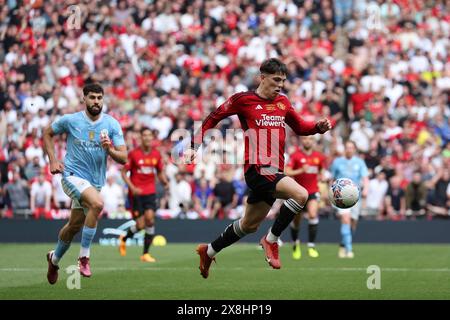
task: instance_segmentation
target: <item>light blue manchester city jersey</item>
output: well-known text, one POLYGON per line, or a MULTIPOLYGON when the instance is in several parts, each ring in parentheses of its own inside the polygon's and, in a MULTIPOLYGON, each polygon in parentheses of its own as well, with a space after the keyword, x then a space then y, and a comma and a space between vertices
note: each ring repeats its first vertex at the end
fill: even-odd
POLYGON ((69 114, 65 115, 58 120, 52 123, 52 128, 55 134, 67 133, 67 152, 64 161, 65 168, 63 175, 66 177, 71 175, 85 179, 91 183, 95 188, 101 188, 105 183, 106 175, 107 155, 106 151, 102 148, 100 141, 100 134, 103 133, 108 135, 114 146, 121 146, 125 144, 121 127, 117 120, 103 112, 98 120, 92 121, 86 114, 84 110, 73 114, 69 114))
POLYGON ((361 186, 363 177, 368 176, 368 170, 366 165, 364 161, 360 158, 353 156, 350 160, 344 157, 340 157, 335 159, 332 164, 330 170, 332 175, 335 179, 346 178, 350 179, 358 185, 361 186))

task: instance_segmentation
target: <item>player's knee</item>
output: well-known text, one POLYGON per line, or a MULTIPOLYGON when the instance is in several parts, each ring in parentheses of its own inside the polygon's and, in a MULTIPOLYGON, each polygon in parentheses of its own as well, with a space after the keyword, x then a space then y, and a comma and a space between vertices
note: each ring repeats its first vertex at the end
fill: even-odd
POLYGON ((306 189, 302 187, 297 189, 295 189, 297 190, 293 193, 291 198, 295 200, 299 205, 303 207, 306 203, 308 198, 308 193, 306 189))
POLYGON ((93 201, 90 206, 92 210, 99 213, 103 210, 104 204, 103 200, 101 199, 97 199, 93 201))
POLYGON ((245 234, 249 234, 254 233, 258 230, 258 226, 249 226, 244 228, 243 227, 243 232, 244 230, 245 234))
POLYGON ((350 214, 344 213, 345 214, 341 214, 341 223, 344 224, 349 224, 351 223, 351 219, 350 214))
POLYGON ((245 221, 241 223, 241 227, 242 231, 246 234, 254 233, 258 230, 259 224, 251 223, 246 223, 245 221))
POLYGON ((137 230, 141 230, 145 228, 145 220, 141 218, 139 219, 137 219, 136 222, 136 226, 137 230))
POLYGON ((152 227, 154 224, 154 219, 153 217, 151 218, 145 218, 144 223, 145 221, 145 226, 148 227, 152 227))
POLYGON ((308 215, 308 219, 311 220, 318 220, 319 218, 317 212, 309 212, 308 215))

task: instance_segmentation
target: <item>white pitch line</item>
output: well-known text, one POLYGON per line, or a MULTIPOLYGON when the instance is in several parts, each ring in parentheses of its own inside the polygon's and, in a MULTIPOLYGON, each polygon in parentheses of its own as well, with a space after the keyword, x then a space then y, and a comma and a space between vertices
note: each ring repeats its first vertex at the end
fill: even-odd
MULTIPOLYGON (((144 271, 142 272, 151 271, 182 271, 195 270, 198 268, 194 267, 160 267, 138 268, 112 267, 93 267, 92 271, 144 271)), ((330 267, 326 268, 322 267, 312 268, 313 267, 303 268, 302 267, 296 268, 288 267, 290 268, 282 268, 282 270, 298 270, 299 272, 304 271, 332 271, 355 272, 366 272, 368 268, 360 267, 348 267, 334 268, 330 267)), ((450 272, 450 268, 386 268, 381 268, 379 270, 389 272, 450 272)), ((48 269, 42 268, 0 268, 0 272, 44 272, 48 269)), ((234 271, 248 270, 248 268, 238 267, 224 268, 224 269, 234 271)), ((263 267, 259 268, 252 268, 252 270, 262 270, 273 271, 268 267, 263 267)))

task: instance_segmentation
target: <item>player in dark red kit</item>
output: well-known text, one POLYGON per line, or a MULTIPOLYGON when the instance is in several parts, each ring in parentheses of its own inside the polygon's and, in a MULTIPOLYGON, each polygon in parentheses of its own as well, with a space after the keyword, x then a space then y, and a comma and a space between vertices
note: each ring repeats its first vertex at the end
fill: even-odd
POLYGON ((163 171, 163 164, 160 152, 150 147, 154 135, 149 128, 141 128, 141 146, 131 151, 128 156, 128 161, 121 171, 123 180, 127 183, 132 199, 132 209, 134 218, 136 221, 136 225, 131 226, 126 235, 119 238, 119 249, 122 256, 126 256, 126 240, 131 237, 137 232, 145 228, 144 245, 143 254, 140 261, 147 262, 156 262, 155 258, 150 255, 148 251, 153 239, 155 232, 154 222, 155 220, 155 212, 157 208, 156 201, 156 186, 155 179, 157 175, 167 191, 168 188, 168 181, 163 171), (126 173, 130 172, 129 177, 126 173))
MULTIPOLYGON (((249 189, 249 193, 244 217, 230 224, 220 236, 210 244, 201 244, 196 248, 200 258, 200 271, 204 279, 208 277, 211 263, 218 252, 236 242, 246 235, 255 232, 268 213, 276 198, 287 200, 281 207, 280 212, 268 233, 261 239, 260 243, 264 250, 266 260, 272 268, 277 269, 281 267, 278 251, 278 239, 281 233, 290 223, 296 214, 300 213, 306 203, 308 196, 307 190, 298 184, 294 179, 283 174, 284 168, 285 124, 289 125, 297 135, 312 135, 318 133, 323 133, 331 129, 331 122, 327 119, 322 119, 317 122, 309 122, 302 120, 292 107, 287 97, 281 93, 287 74, 287 66, 278 59, 272 58, 263 62, 260 68, 260 84, 256 90, 234 94, 206 118, 202 125, 201 130, 194 134, 191 147, 195 150, 200 146, 207 130, 215 127, 220 120, 235 114, 240 118, 241 126, 245 132, 245 179, 249 189)), ((192 150, 187 152, 186 157, 193 159, 195 154, 192 150)))
MULTIPOLYGON (((293 177, 296 181, 308 191, 308 199, 306 205, 306 209, 308 217, 308 254, 310 257, 317 258, 319 254, 315 247, 315 241, 317 234, 318 225, 319 221, 318 216, 318 211, 319 193, 318 180, 320 172, 325 166, 325 156, 321 153, 313 149, 314 144, 314 140, 312 136, 301 137, 301 142, 302 148, 298 148, 290 157, 289 163, 285 169, 286 175, 293 177)), ((301 252, 298 237, 302 215, 300 214, 295 216, 290 226, 291 236, 294 243, 293 252, 293 258, 297 260, 301 259, 301 252)), ((270 212, 276 215, 285 200, 278 199, 274 204, 270 212)))

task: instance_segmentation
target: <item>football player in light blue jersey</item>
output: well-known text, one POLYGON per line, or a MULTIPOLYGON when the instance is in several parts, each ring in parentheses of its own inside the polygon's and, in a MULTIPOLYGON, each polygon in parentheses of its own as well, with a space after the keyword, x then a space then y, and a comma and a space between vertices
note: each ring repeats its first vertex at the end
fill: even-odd
POLYGON ((125 164, 127 160, 127 151, 120 125, 114 118, 102 112, 103 102, 103 88, 98 84, 93 83, 86 85, 83 89, 84 101, 86 105, 86 110, 77 113, 65 115, 47 127, 44 131, 43 137, 44 143, 44 149, 49 158, 51 174, 63 173, 62 185, 65 192, 72 200, 72 208, 69 222, 60 230, 58 242, 55 249, 47 253, 48 269, 47 278, 50 284, 56 283, 58 277, 59 261, 68 249, 73 238, 82 228, 81 247, 78 262, 81 274, 86 277, 90 277, 91 273, 89 261, 90 253, 90 246, 95 235, 98 218, 103 208, 103 202, 100 191, 105 182, 107 158, 109 154, 118 163, 125 164), (56 157, 53 142, 53 136, 67 133, 67 151, 63 165, 56 157))
MULTIPOLYGON (((361 195, 364 199, 367 195, 369 182, 368 175, 368 170, 364 160, 356 156, 356 145, 351 141, 347 141, 345 144, 345 153, 344 157, 338 157, 333 162, 330 169, 334 179, 345 178, 349 178, 361 188, 361 195)), ((341 225, 341 229, 340 229, 342 240, 338 255, 341 258, 353 258, 354 254, 352 248, 352 233, 356 228, 357 223, 361 210, 361 199, 354 206, 348 209, 338 209, 338 214, 340 215, 341 225)))

